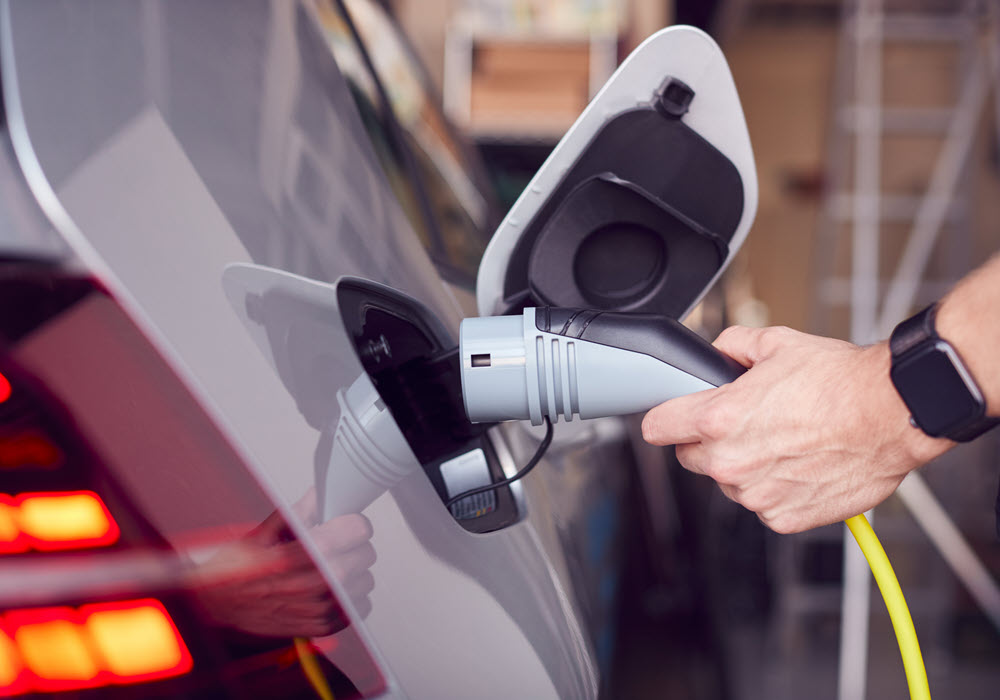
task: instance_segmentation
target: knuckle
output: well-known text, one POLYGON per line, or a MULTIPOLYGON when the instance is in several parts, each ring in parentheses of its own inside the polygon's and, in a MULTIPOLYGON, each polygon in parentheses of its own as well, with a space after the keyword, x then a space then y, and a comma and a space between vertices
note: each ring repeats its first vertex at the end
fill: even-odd
POLYGON ((364 569, 369 569, 377 562, 377 554, 375 548, 369 543, 362 548, 363 555, 361 559, 364 569))
POLYGON ((352 600, 356 613, 360 618, 365 619, 372 612, 373 606, 369 597, 366 596, 358 600, 352 600))
POLYGON ((786 326, 773 326, 761 329, 758 336, 758 347, 763 355, 769 355, 775 352, 789 341, 797 332, 786 326))
POLYGON ((696 426, 699 432, 711 440, 718 440, 724 437, 733 425, 733 412, 729 402, 722 400, 714 400, 707 405, 696 420, 696 426))
POLYGON ((747 327, 740 325, 732 325, 722 330, 717 337, 717 342, 724 342, 732 340, 744 334, 749 330, 747 327))
POLYGON ((359 598, 367 596, 374 590, 375 584, 374 575, 367 571, 354 577, 344 585, 352 598, 359 598))
POLYGON ((340 546, 350 547, 366 541, 371 537, 371 526, 370 522, 364 515, 358 514, 350 514, 338 517, 335 521, 340 546))
POLYGON ((762 515, 761 518, 765 525, 778 534, 792 534, 799 531, 798 524, 794 517, 786 514, 779 514, 772 517, 762 515))
MULTIPOLYGON (((731 488, 734 492, 738 493, 738 488, 740 479, 741 465, 735 461, 717 458, 712 462, 710 475, 717 483, 731 488)), ((743 504, 743 496, 739 494, 732 499, 743 504)))
POLYGON ((750 511, 759 512, 763 509, 764 505, 758 493, 754 491, 747 491, 742 494, 739 500, 740 504, 750 511))
POLYGON ((738 489, 729 485, 717 482, 720 490, 726 498, 733 502, 733 503, 740 504, 739 498, 740 494, 738 489))

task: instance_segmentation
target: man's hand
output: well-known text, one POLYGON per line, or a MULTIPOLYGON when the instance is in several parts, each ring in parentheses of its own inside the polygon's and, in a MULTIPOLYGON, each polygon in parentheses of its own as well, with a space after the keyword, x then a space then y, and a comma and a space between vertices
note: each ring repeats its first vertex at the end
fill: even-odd
POLYGON ((785 328, 752 329, 738 326, 725 330, 714 345, 750 370, 731 384, 669 401, 649 411, 643 422, 643 438, 655 445, 677 444, 677 458, 686 469, 712 477, 728 497, 755 512, 768 527, 780 533, 796 532, 846 519, 879 504, 895 490, 907 473, 955 445, 951 441, 930 438, 909 423, 909 412, 889 380, 890 354, 886 343, 864 348, 842 341, 808 335, 785 328))

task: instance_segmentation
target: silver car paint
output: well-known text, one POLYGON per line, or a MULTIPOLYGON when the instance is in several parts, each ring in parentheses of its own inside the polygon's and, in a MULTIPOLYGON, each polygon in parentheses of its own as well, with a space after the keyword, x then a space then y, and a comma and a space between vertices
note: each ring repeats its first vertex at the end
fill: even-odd
MULTIPOLYGON (((74 250, 132 312, 247 457, 249 467, 289 512, 314 484, 313 457, 317 436, 229 307, 220 282, 224 267, 235 262, 254 262, 330 283, 346 273, 391 285, 430 306, 448 326, 457 328, 461 313, 415 237, 384 178, 346 88, 303 5, 285 0, 258 2, 28 0, 4 4, 3 78, 12 138, 39 200, 74 250), (301 187, 300 176, 306 167, 323 187, 301 187)), ((571 572, 578 569, 563 557, 564 525, 578 521, 596 454, 586 454, 594 428, 580 426, 554 455, 547 472, 527 482, 530 518, 501 532, 473 536, 454 523, 420 470, 364 511, 373 523, 377 556, 372 611, 361 624, 389 669, 392 695, 417 698, 472 697, 594 697, 598 687, 592 646, 579 621, 586 616, 572 588, 571 572)), ((347 388, 363 371, 342 328, 329 329, 338 335, 334 384, 347 388)), ((538 440, 517 426, 507 434, 517 461, 524 462, 538 440)), ((17 243, 15 234, 1 235, 4 249, 17 243)))

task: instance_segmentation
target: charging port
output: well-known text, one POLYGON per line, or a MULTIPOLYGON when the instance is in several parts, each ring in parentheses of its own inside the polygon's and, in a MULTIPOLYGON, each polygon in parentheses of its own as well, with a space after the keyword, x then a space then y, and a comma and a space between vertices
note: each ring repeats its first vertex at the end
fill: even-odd
MULTIPOLYGON (((464 491, 502 480, 505 476, 494 440, 488 432, 489 425, 471 423, 466 416, 462 395, 458 348, 455 339, 431 311, 415 300, 384 286, 356 279, 346 279, 337 284, 337 299, 345 327, 352 339, 362 364, 443 502, 464 491)), ((520 519, 517 499, 509 486, 485 493, 452 504, 451 513, 465 529, 475 532, 488 532, 508 526, 520 519)), ((480 356, 480 366, 490 366, 489 354, 480 356)))

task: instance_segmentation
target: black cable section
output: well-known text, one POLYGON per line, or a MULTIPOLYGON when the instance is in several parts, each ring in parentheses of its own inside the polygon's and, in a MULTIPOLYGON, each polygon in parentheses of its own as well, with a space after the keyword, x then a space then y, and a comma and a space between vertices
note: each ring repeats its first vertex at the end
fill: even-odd
POLYGON ((551 443, 553 436, 553 426, 548 416, 544 416, 543 419, 546 425, 546 434, 533 455, 526 465, 513 475, 498 482, 462 492, 448 500, 445 505, 450 510, 451 506, 457 502, 468 497, 507 486, 525 477, 541 460, 551 443))

